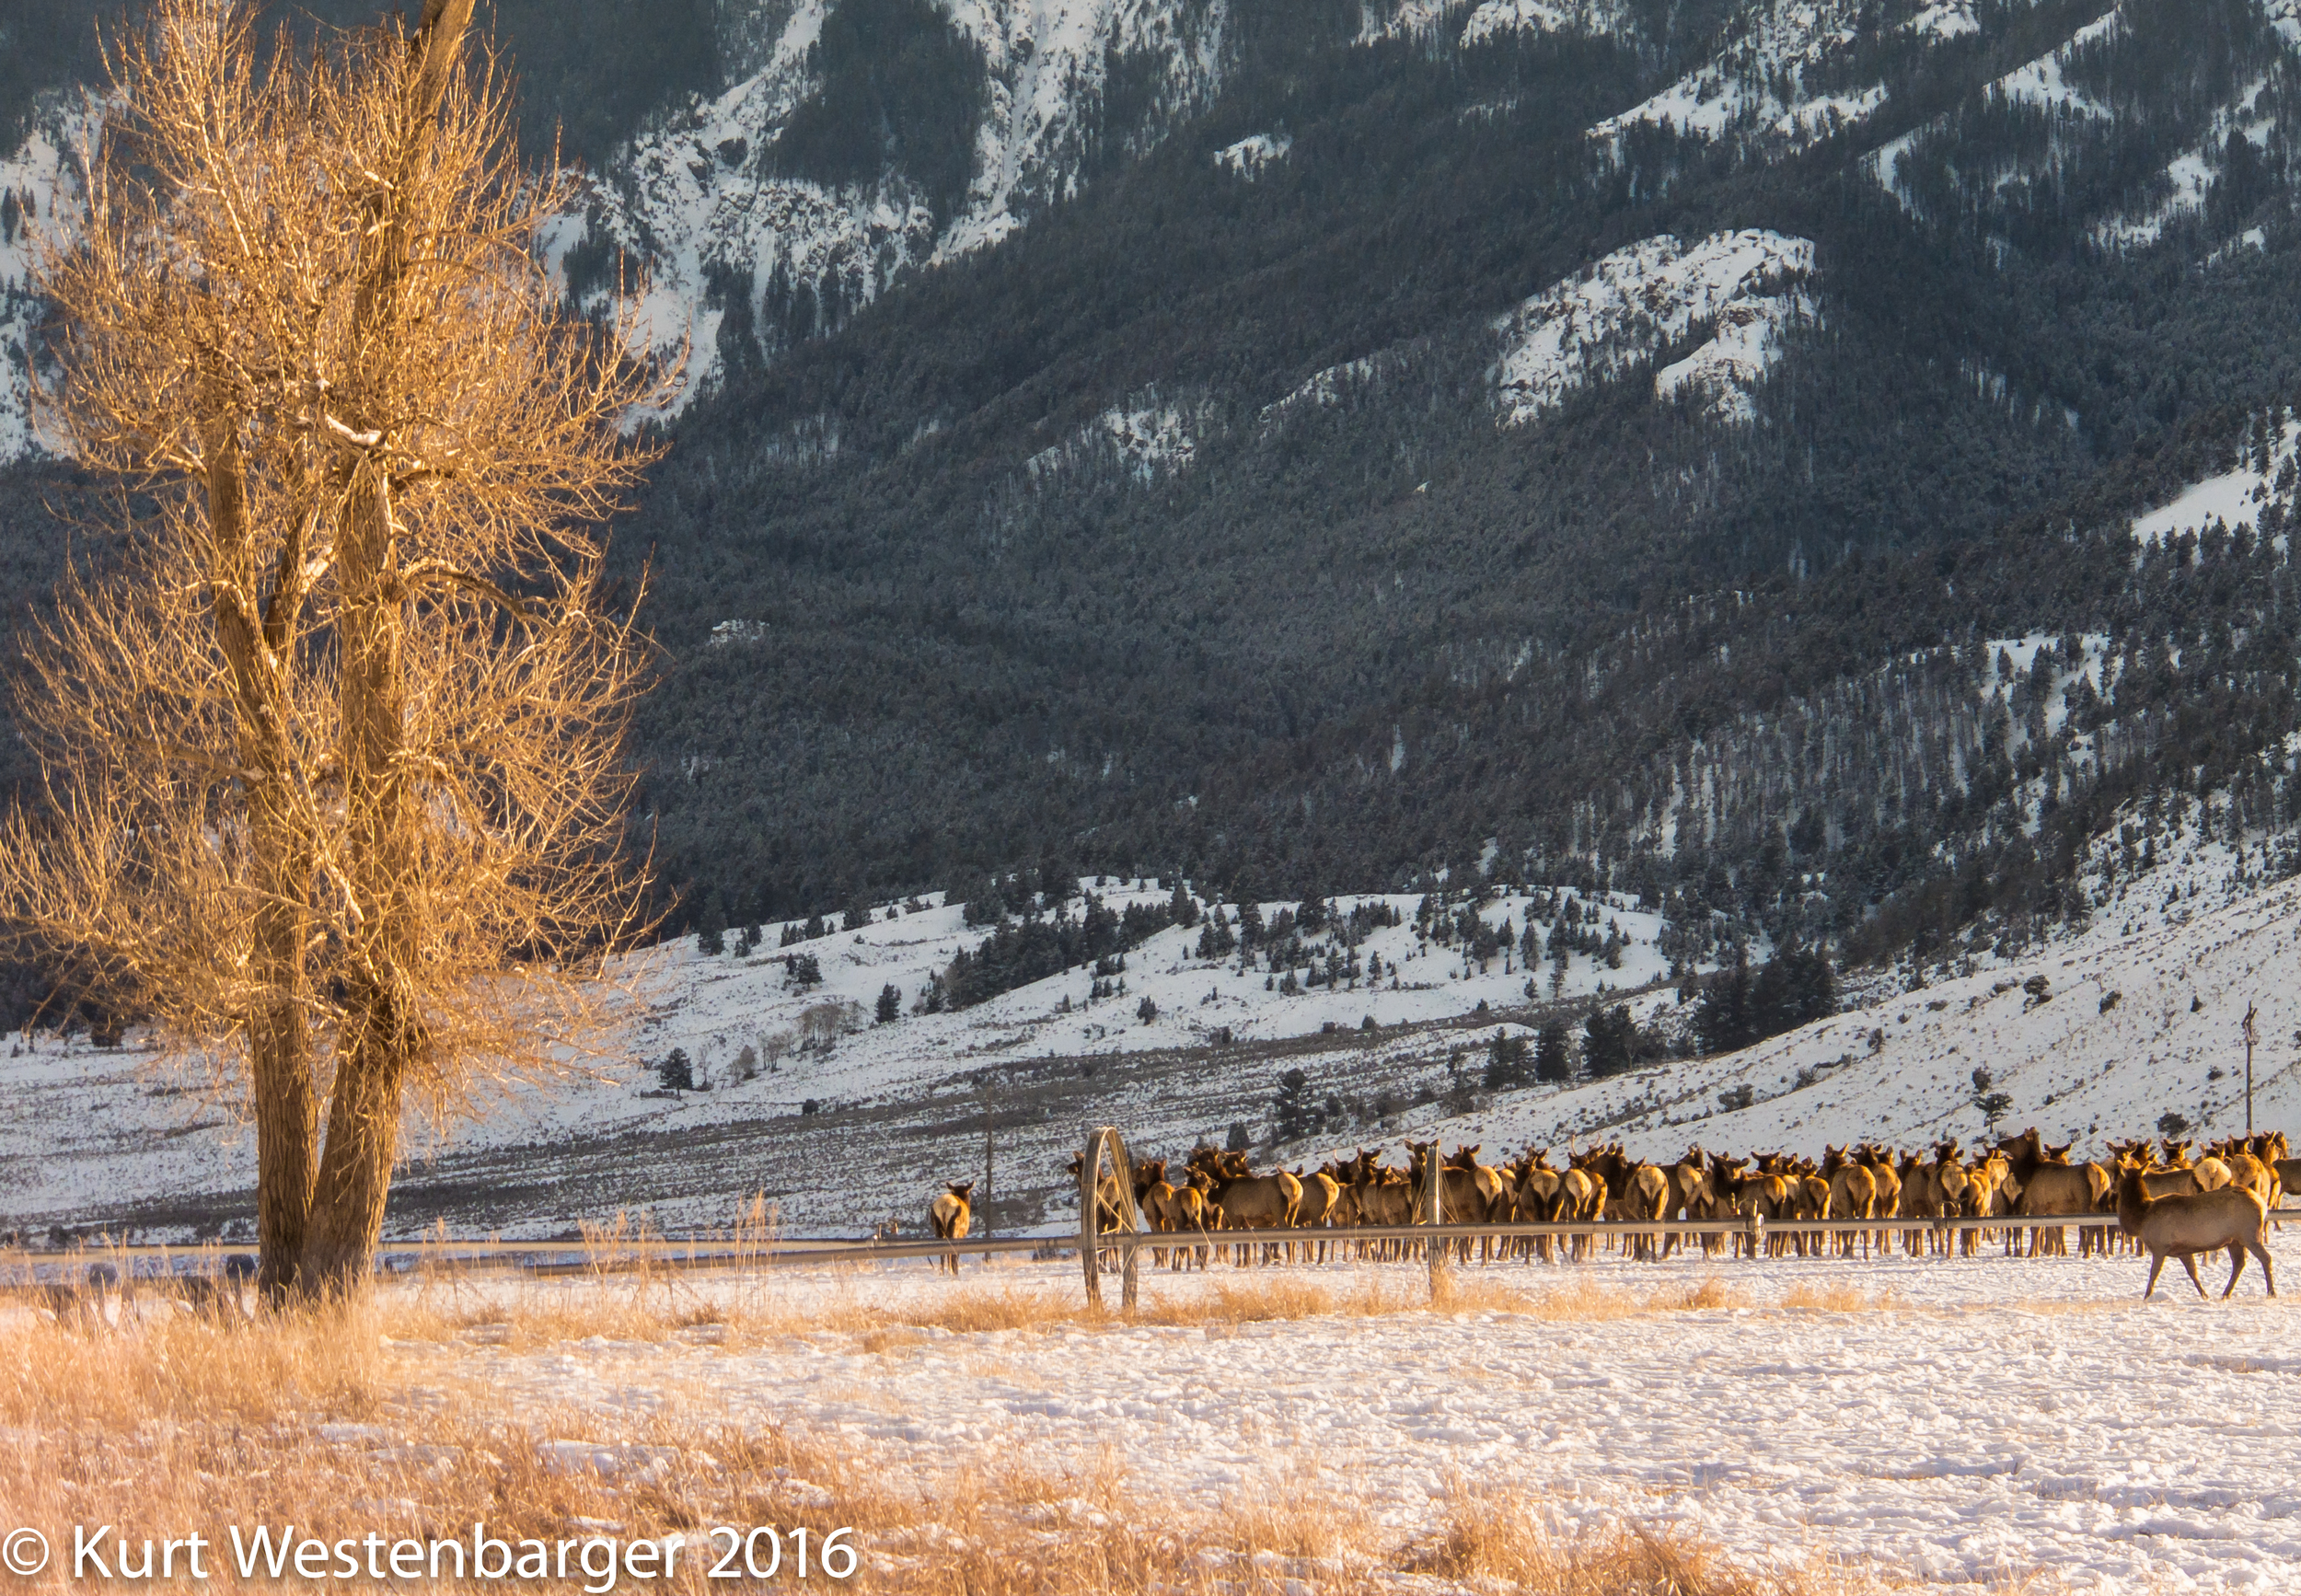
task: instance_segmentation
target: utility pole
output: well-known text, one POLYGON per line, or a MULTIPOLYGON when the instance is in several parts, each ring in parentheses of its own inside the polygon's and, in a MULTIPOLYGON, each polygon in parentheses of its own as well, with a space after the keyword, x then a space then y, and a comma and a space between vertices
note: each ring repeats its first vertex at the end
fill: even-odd
POLYGON ((994 1125, 991 1078, 988 1072, 981 1078, 984 1121, 984 1171, 982 1184, 985 1199, 981 1207, 984 1221, 984 1235, 988 1240, 992 1234, 989 1199, 992 1191, 994 1158, 993 1128, 994 1125))
POLYGON ((2253 1058, 2258 1036, 2258 1008, 2255 1002, 2249 1000, 2249 1007, 2244 1017, 2242 1030, 2246 1049, 2246 1128, 2249 1137, 2253 1133, 2253 1058))

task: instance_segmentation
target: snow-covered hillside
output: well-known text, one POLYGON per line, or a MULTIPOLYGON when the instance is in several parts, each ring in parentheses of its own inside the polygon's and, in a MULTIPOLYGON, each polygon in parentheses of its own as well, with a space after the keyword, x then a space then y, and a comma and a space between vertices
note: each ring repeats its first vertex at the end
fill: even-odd
POLYGON ((1609 255, 1580 274, 1555 284, 1494 323, 1504 342, 1496 369, 1497 405, 1505 425, 1535 421, 1585 384, 1617 377, 1700 335, 1703 341, 1655 375, 1656 396, 1667 399, 1688 391, 1719 420, 1749 420, 1750 394, 1779 357, 1784 329, 1814 314, 1813 300, 1803 285, 1813 270, 1813 244, 1766 230, 1717 234, 1688 245, 1669 234, 1647 239, 1609 255))
MULTIPOLYGON (((2129 892, 2115 890, 2088 931, 2030 958, 1997 962, 1878 1000, 1731 1056, 1680 1063, 1568 1088, 1516 1093, 1472 1115, 1433 1124, 1424 1131, 1497 1152, 1605 1136, 1647 1157, 1679 1154, 1690 1142, 1722 1151, 1787 1149, 1817 1155, 1824 1146, 1869 1139, 1912 1147, 1955 1137, 1972 1148, 1990 1132, 1981 1098, 2003 1093, 1995 1122, 2001 1133, 2036 1125, 2051 1141, 2075 1140, 2078 1156, 2097 1155, 2110 1139, 2169 1131, 2212 1138, 2245 1128, 2245 1013, 2258 1004, 2253 1108, 2256 1125, 2301 1133, 2301 883, 2246 894, 2240 861, 2221 845, 2194 846, 2129 892)), ((1676 998, 1657 992, 1634 1004, 1642 1017, 1667 1018, 1676 998)))
MULTIPOLYGON (((1807 1151, 1862 1138, 1908 1144, 1984 1133, 1981 1096, 2002 1093, 2001 1128, 2032 1125, 2089 1151, 2175 1115, 2204 1135, 2241 1127, 2243 1052, 2236 1030, 2249 1002, 2260 1003, 2255 1110, 2260 1124, 2301 1128, 2301 885, 2258 890, 2265 858, 2201 839, 2193 818, 2162 828, 2138 876, 2097 866, 2086 878, 2099 908, 2084 934, 2008 959, 1982 949, 1911 991, 1906 971, 1855 978, 1848 1011, 1736 1055, 1671 1062, 1601 1081, 1484 1093, 1479 1083, 1490 1038, 1529 1032, 1528 974, 1514 947, 1479 962, 1417 931, 1415 897, 1344 897, 1336 906, 1396 908, 1405 924, 1369 929, 1356 948, 1359 976, 1306 988, 1304 975, 1196 956, 1197 930, 1159 931, 1104 977, 1079 968, 955 1012, 918 1012, 930 975, 984 937, 953 907, 929 904, 784 948, 772 926, 757 952, 705 956, 691 939, 653 954, 630 1022, 592 1072, 509 1095, 453 1133, 411 1130, 410 1193, 432 1186, 456 1225, 547 1234, 635 1204, 670 1230, 721 1222, 750 1191, 769 1186, 794 1230, 839 1232, 888 1217, 888 1197, 981 1160, 979 1082, 1000 1081, 1011 1222, 1063 1224, 1058 1168, 1085 1121, 1117 1123, 1143 1151, 1178 1151, 1237 1120, 1261 1133, 1278 1074, 1297 1067, 1331 1117, 1327 1136, 1278 1150, 1286 1163, 1429 1135, 1500 1152, 1616 1135, 1650 1156, 1703 1146, 1807 1151), (665 1093, 659 1068, 675 1047, 688 1056, 699 1089, 665 1093), (784 959, 812 954, 823 979, 803 987, 784 959), (895 986, 902 1017, 875 1024, 877 997, 895 986)), ((210 1097, 182 1060, 15 1036, 0 1083, 0 1228, 156 1209, 180 1212, 246 1190, 253 1178, 251 1139, 231 1096, 210 1097)), ((1640 1023, 1682 1036, 1693 1009, 1669 983, 1661 919, 1620 898, 1581 903, 1578 925, 1614 943, 1619 966, 1583 951, 1537 966, 1535 992, 1574 999, 1620 991, 1640 1023)), ((1480 906, 1486 925, 1554 929, 1566 895, 1510 893, 1480 906)), ((1169 895, 1149 881, 1105 888, 1112 908, 1163 905, 1169 895)))
MULTIPOLYGON (((2216 526, 2227 531, 2259 526, 2265 509, 2279 503, 2291 515, 2296 485, 2301 485, 2301 422, 2284 420, 2264 449, 2248 448, 2245 457, 2230 470, 2191 485, 2165 506, 2134 518, 2132 530, 2138 540, 2154 544, 2187 532, 2198 534, 2216 526)), ((2283 548, 2285 534, 2279 533, 2278 541, 2283 548)))
MULTIPOLYGON (((782 927, 769 925, 754 953, 705 955, 691 937, 636 957, 622 974, 635 994, 627 1027, 602 1042, 601 1056, 561 1082, 512 1093, 447 1139, 416 1133, 419 1149, 523 1147, 575 1137, 764 1122, 819 1104, 847 1106, 927 1093, 954 1076, 1049 1058, 1093 1058, 1326 1035, 1382 1033, 1528 1002, 1519 943, 1481 961, 1434 941, 1414 923, 1418 896, 1341 897, 1339 912, 1381 906, 1405 923, 1369 928, 1352 950, 1358 973, 1324 981, 1328 937, 1297 971, 1271 971, 1266 958, 1197 957, 1201 928, 1159 931, 1099 978, 1090 967, 1040 980, 959 1012, 919 1012, 933 976, 989 933, 965 925, 958 906, 883 907, 867 927, 781 946, 782 927), (676 1048, 692 1061, 699 1091, 660 1095, 662 1062, 676 1048), (877 1024, 877 1000, 888 985, 897 990, 901 1018, 877 1024), (812 957, 821 980, 803 982, 792 962, 812 957)), ((252 1151, 236 1093, 211 1097, 194 1062, 129 1050, 100 1051, 45 1035, 11 1038, 0 1076, 0 1216, 42 1217, 94 1203, 233 1188, 252 1179, 252 1151)), ((1541 993, 1572 998, 1646 985, 1668 974, 1660 917, 1617 898, 1573 905, 1582 936, 1616 940, 1613 956, 1572 951, 1537 971, 1541 993)), ((1522 934, 1530 909, 1562 912, 1571 894, 1502 896, 1480 906, 1485 923, 1522 934)), ((1093 889, 1114 911, 1166 905, 1172 889, 1151 881, 1093 889)), ((1291 905, 1262 906, 1267 922, 1291 905)))
POLYGON ((1729 138, 1775 153, 1795 149, 1868 120, 1887 100, 1887 89, 1877 82, 1828 87, 1834 68, 1850 63, 1858 40, 1857 21, 1876 8, 1858 0, 1788 0, 1748 7, 1710 60, 1642 103, 1600 124, 1594 135, 1612 142, 1640 123, 1716 142, 1729 138))

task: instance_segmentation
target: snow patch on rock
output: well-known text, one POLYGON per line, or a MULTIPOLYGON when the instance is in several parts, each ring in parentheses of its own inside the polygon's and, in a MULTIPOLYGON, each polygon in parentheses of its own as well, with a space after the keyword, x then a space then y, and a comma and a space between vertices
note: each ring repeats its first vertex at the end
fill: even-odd
POLYGON ((1928 5, 1911 18, 1905 26, 1911 33, 1943 40, 1951 40, 1981 31, 1983 27, 1974 15, 1972 0, 1939 0, 1939 3, 1928 5))
POLYGON ((1483 43, 1507 32, 1609 34, 1624 29, 1629 17, 1623 0, 1482 0, 1466 21, 1460 40, 1464 48, 1483 43))
POLYGON ((1028 477, 1035 481, 1093 463, 1113 463, 1143 484, 1185 470, 1196 460, 1208 421, 1201 406, 1162 401, 1154 395, 1105 411, 1065 441, 1030 457, 1024 465, 1028 477))
POLYGON ((1212 158, 1215 165, 1251 179, 1268 165, 1284 157, 1292 147, 1292 136, 1283 133, 1268 134, 1259 133, 1244 138, 1216 151, 1212 158))
POLYGON ((1613 252, 1582 273, 1554 285, 1494 323, 1504 346, 1496 368, 1497 404, 1503 425, 1524 424, 1555 409, 1583 385, 1617 377, 1703 333, 1700 344, 1658 372, 1654 387, 1659 398, 1697 397, 1717 420, 1751 420, 1750 393, 1780 357, 1783 332, 1791 322, 1813 315, 1813 300, 1803 284, 1812 272, 1814 246, 1808 240, 1754 229, 1712 236, 1689 246, 1666 234, 1613 252))
POLYGON ((1397 0, 1387 5, 1379 0, 1363 7, 1359 43, 1369 43, 1388 39, 1428 37, 1442 32, 1451 17, 1469 11, 1457 40, 1466 49, 1514 31, 1605 34, 1624 29, 1632 22, 1627 0, 1397 0))
POLYGON ((78 153, 88 125, 85 110, 51 106, 35 121, 23 145, 0 163, 0 466, 37 453, 63 453, 63 440, 41 435, 30 406, 33 334, 42 311, 30 284, 38 241, 56 227, 59 206, 69 214, 76 204, 78 153))

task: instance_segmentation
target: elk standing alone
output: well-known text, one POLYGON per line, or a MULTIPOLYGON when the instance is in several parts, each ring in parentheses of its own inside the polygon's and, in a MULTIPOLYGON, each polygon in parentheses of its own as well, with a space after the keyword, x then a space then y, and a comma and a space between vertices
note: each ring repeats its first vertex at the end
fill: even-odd
POLYGON ((2260 1260, 2268 1296, 2275 1297, 2273 1264, 2266 1244, 2267 1209, 2257 1193, 2242 1186, 2226 1185, 2213 1191, 2151 1198, 2146 1193, 2139 1168, 2127 1164, 2117 1194, 2120 1229, 2138 1239, 2153 1256, 2144 1299, 2152 1295, 2167 1257, 2179 1257, 2202 1299, 2207 1295, 2194 1264, 2197 1254, 2226 1251, 2233 1267, 2223 1295, 2225 1300, 2233 1292, 2249 1254, 2260 1260))
MULTIPOLYGON (((953 1242, 964 1240, 968 1233, 971 1219, 971 1193, 975 1182, 950 1184, 944 1192, 934 1198, 930 1207, 930 1223, 936 1239, 953 1242)), ((943 1255, 938 1261, 938 1268, 947 1267, 954 1276, 958 1271, 957 1253, 954 1251, 943 1255)))

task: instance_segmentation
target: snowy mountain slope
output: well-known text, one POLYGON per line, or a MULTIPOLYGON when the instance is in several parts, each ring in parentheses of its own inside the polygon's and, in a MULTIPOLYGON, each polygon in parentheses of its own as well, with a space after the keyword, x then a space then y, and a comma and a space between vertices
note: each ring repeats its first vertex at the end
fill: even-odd
POLYGON ((2073 58, 2089 48, 2106 43, 2116 38, 2123 24, 2120 10, 2114 6, 2081 29, 2051 53, 2020 67, 1994 82, 1985 92, 1988 96, 2064 115, 2109 121, 2113 112, 2085 90, 2068 83, 2065 70, 2073 58))
POLYGON ((1391 39, 1423 38, 1441 34, 1460 21, 1456 40, 1466 49, 1511 32, 1609 34, 1623 31, 1631 25, 1631 11, 1626 0, 1396 0, 1393 3, 1367 5, 1359 38, 1361 43, 1391 39))
POLYGON ((1731 138, 1744 147, 1782 154, 1868 120, 1885 104, 1889 94, 1883 83, 1841 81, 1860 37, 1857 22, 1875 8, 1855 0, 1775 0, 1748 7, 1712 58, 1645 101, 1598 125, 1592 136, 1616 144, 1626 130, 1643 124, 1715 142, 1731 138))
POLYGON ((1165 402, 1153 392, 1105 411, 1064 441, 1031 457, 1025 463, 1025 474, 1034 480, 1087 465, 1112 464, 1141 483, 1189 468, 1197 457, 1200 439, 1216 422, 1209 405, 1202 399, 1196 402, 1165 402))
MULTIPOLYGON (((818 91, 809 57, 823 28, 827 0, 800 0, 759 70, 740 84, 638 140, 552 235, 550 260, 562 269, 572 249, 622 249, 650 272, 644 337, 658 355, 687 349, 687 387, 671 404, 675 413, 722 370, 721 335, 732 299, 744 302, 739 324, 767 354, 774 353, 780 301, 803 292, 811 309, 789 336, 806 336, 870 301, 908 271, 991 246, 1075 191, 1102 123, 1105 79, 1115 60, 1153 61, 1154 99, 1174 112, 1203 101, 1219 81, 1227 17, 1225 1, 1188 7, 1164 0, 950 0, 944 15, 983 54, 984 100, 964 202, 945 218, 909 174, 894 171, 871 183, 835 187, 774 172, 775 144, 792 116, 818 91)), ((605 280, 573 283, 595 306, 615 288, 605 280)))
MULTIPOLYGON (((2112 249, 2145 249, 2157 244, 2175 222, 2203 215, 2227 164, 2228 139, 2238 133, 2258 150, 2272 151, 2288 117, 2283 78, 2301 43, 2290 0, 2256 0, 2246 9, 2284 46, 2263 63, 2256 51, 2241 68, 2224 64, 2203 75, 2209 93, 2178 108, 2150 101, 2133 92, 2142 75, 2165 63, 2164 12, 2136 0, 2117 0, 2037 56, 1983 84, 1961 110, 1940 113, 1864 156, 1870 175, 1913 214, 1923 216, 1957 191, 2016 215, 2029 194, 2054 193, 2059 204, 2085 193, 2095 242, 2112 249), (2034 119, 2029 134, 1983 155, 1965 146, 1970 123, 2021 124, 2023 112, 2034 119), (1922 195, 1906 164, 1915 152, 1932 170, 1933 192, 1922 195), (2126 191, 2120 202, 2106 202, 2110 187, 2126 191), (2133 152, 2111 157, 2122 143, 2133 152)), ((2199 30, 2183 42, 2192 46, 2206 37, 2199 30)))
POLYGON ((1655 392, 1665 400, 1689 390, 1719 420, 1749 420, 1748 395, 1779 356, 1782 332, 1792 321, 1812 318, 1814 302, 1803 284, 1813 270, 1813 245, 1806 240, 1755 229, 1713 236, 1688 245, 1666 234, 1615 251, 1581 274, 1553 285, 1494 323, 1504 342, 1495 373, 1497 408, 1504 425, 1522 425, 1558 407, 1572 391, 1589 382, 1610 380, 1704 333, 1700 346, 1656 374, 1655 392))

